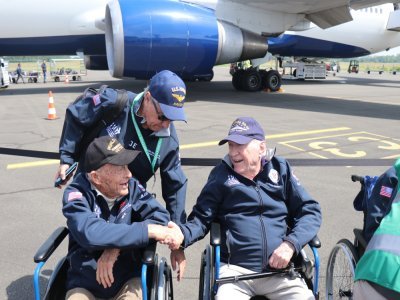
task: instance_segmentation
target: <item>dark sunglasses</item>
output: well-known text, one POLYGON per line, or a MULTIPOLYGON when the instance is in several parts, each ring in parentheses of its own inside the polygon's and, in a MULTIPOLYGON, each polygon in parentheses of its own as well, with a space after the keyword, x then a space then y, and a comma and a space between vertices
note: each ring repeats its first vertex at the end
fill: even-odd
POLYGON ((152 97, 151 96, 152 102, 153 104, 156 112, 158 116, 158 120, 163 121, 161 122, 166 121, 170 121, 169 119, 158 110, 157 103, 158 103, 157 100, 152 97))

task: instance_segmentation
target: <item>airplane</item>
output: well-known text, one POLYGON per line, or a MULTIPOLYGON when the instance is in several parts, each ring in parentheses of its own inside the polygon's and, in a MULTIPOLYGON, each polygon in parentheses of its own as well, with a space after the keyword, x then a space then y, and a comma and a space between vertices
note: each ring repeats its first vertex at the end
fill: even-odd
MULTIPOLYGON (((85 58, 86 68, 94 70, 109 70, 112 76, 119 78, 128 77, 139 79, 149 79, 157 72, 167 68, 187 80, 210 81, 213 77, 213 66, 251 59, 267 57, 269 46, 272 51, 282 37, 280 43, 287 43, 288 38, 283 39, 285 31, 306 31, 314 26, 325 29, 354 20, 350 9, 360 9, 365 7, 399 1, 369 0, 306 0, 302 1, 292 0, 284 1, 262 0, 202 0, 183 1, 173 0, 111 0, 73 0, 65 1, 43 0, 33 3, 27 0, 6 1, 1 4, 3 13, 0 19, 0 56, 39 55, 79 55, 85 58)), ((276 71, 264 71, 266 85, 274 90, 280 87, 280 74, 276 71)), ((283 47, 291 48, 290 43, 283 47)), ((241 78, 245 83, 248 78, 241 78)), ((282 46, 278 52, 282 52, 282 46)))

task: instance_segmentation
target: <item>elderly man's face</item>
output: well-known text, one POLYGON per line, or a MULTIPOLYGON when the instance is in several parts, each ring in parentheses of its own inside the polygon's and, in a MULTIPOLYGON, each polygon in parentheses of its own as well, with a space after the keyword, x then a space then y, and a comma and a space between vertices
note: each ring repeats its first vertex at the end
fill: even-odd
POLYGON ((229 155, 231 162, 232 160, 234 171, 243 176, 252 180, 261 170, 261 155, 263 155, 265 151, 265 142, 257 141, 258 140, 253 140, 247 144, 241 145, 230 141, 228 142, 229 148, 229 155))
POLYGON ((146 120, 146 124, 147 128, 155 132, 156 132, 169 127, 171 121, 166 118, 163 114, 160 106, 156 99, 153 98, 149 92, 147 92, 144 99, 143 100, 143 109, 142 113, 146 120))
POLYGON ((94 179, 97 186, 100 192, 106 196, 111 199, 127 195, 128 193, 128 186, 129 180, 132 176, 131 172, 129 171, 128 166, 119 166, 110 164, 106 164, 95 171, 94 179))

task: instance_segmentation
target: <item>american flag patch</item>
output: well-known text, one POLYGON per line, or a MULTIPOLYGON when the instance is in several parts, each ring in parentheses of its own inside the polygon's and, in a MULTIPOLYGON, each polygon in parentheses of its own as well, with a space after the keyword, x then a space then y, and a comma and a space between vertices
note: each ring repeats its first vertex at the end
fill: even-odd
POLYGON ((101 103, 100 99, 100 95, 98 94, 97 94, 92 98, 93 100, 93 102, 95 106, 99 105, 101 103))
POLYGON ((68 196, 68 201, 72 201, 77 199, 82 198, 82 193, 80 192, 70 192, 68 196))
POLYGON ((393 189, 389 187, 383 186, 382 186, 380 191, 380 195, 382 195, 382 196, 390 198, 392 194, 393 189))

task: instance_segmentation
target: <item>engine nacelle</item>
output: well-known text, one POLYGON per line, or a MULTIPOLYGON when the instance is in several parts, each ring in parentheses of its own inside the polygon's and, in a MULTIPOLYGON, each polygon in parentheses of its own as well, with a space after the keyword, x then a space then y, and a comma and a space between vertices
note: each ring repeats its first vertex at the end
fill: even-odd
POLYGON ((106 47, 108 67, 112 76, 117 77, 133 77, 139 79, 148 79, 160 70, 168 69, 189 80, 212 77, 212 69, 214 65, 221 64, 262 57, 266 55, 268 45, 266 38, 243 30, 231 24, 224 22, 217 21, 213 10, 184 2, 169 0, 144 0, 140 1, 122 0, 115 0, 107 5, 105 21, 106 47))
POLYGON ((108 70, 108 68, 107 57, 104 55, 85 55, 84 58, 84 62, 86 69, 91 70, 108 70))

